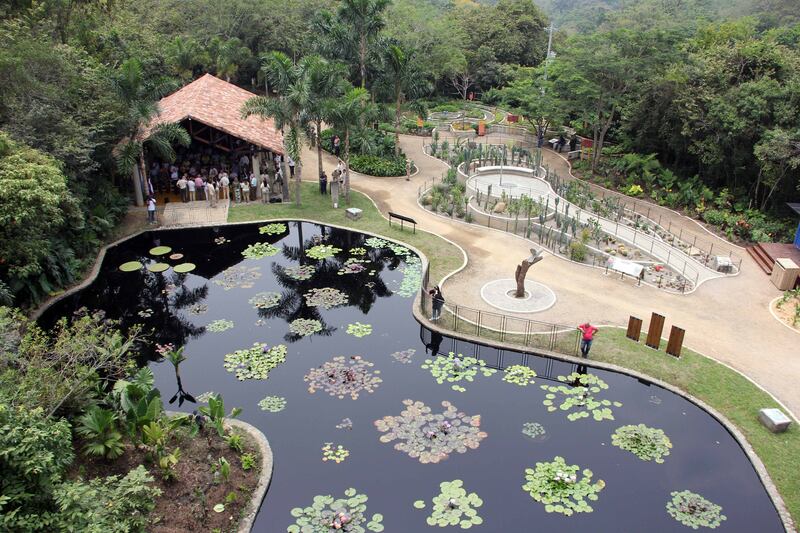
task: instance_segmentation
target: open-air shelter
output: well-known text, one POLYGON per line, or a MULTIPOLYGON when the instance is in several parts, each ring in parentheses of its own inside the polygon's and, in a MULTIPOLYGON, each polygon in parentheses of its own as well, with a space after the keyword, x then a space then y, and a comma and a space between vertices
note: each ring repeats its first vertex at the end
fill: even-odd
MULTIPOLYGON (((273 120, 252 116, 242 119, 241 108, 245 102, 256 95, 210 74, 206 74, 159 101, 159 113, 143 130, 142 139, 146 140, 156 126, 163 123, 177 123, 182 125, 190 135, 193 142, 235 157, 247 155, 252 163, 253 170, 259 178, 262 158, 284 154, 282 132, 276 128, 273 120)), ((133 170, 133 180, 137 205, 143 205, 148 170, 137 167, 133 170)))

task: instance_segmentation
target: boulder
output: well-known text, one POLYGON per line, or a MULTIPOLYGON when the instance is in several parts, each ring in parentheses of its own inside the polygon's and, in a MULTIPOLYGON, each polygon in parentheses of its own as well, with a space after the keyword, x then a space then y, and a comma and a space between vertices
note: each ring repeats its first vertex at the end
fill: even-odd
POLYGON ((505 211, 506 207, 506 203, 504 202, 499 202, 494 206, 493 211, 495 213, 501 213, 505 211))

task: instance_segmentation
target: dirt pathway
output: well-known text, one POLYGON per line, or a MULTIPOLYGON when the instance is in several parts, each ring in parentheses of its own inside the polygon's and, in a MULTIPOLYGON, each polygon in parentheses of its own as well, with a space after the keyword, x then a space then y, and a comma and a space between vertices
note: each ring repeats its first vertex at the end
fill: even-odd
MULTIPOLYGON (((550 287, 557 295, 557 303, 548 310, 526 317, 566 324, 577 324, 588 320, 598 324, 625 325, 630 314, 645 319, 646 326, 651 312, 655 311, 667 317, 666 327, 675 324, 686 329, 685 344, 741 371, 772 392, 794 412, 800 412, 800 389, 790 376, 800 376, 800 337, 770 316, 768 305, 779 293, 746 254, 741 275, 708 281, 691 295, 674 295, 646 286, 638 287, 613 275, 606 276, 603 270, 577 264, 548 254, 547 258, 532 269, 529 277, 550 287)), ((495 279, 512 278, 516 264, 529 255, 530 242, 510 234, 440 217, 421 208, 417 202, 418 187, 435 176, 440 176, 447 169, 443 163, 424 154, 421 137, 401 136, 401 145, 418 166, 419 172, 408 181, 403 178, 373 178, 352 173, 352 187, 369 195, 384 213, 390 210, 415 218, 423 229, 439 234, 457 243, 466 250, 469 260, 468 268, 447 280, 443 287, 446 297, 454 303, 488 311, 496 311, 480 298, 480 289, 484 284, 495 279)), ((316 154, 306 150, 302 156, 310 179, 316 172, 316 154)), ((329 176, 335 165, 334 157, 326 156, 325 166, 329 176)), ((567 175, 567 163, 562 160, 559 172, 567 175)), ((680 223, 695 224, 688 219, 680 223)), ((554 159, 551 168, 559 161, 554 159)))

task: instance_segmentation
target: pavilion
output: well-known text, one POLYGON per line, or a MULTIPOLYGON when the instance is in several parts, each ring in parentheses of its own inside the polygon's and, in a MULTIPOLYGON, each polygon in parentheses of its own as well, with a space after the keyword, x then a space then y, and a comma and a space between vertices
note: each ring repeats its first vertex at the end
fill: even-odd
MULTIPOLYGON (((162 123, 180 123, 191 136, 193 145, 209 149, 222 154, 229 159, 247 155, 253 166, 253 171, 260 177, 261 161, 284 153, 282 132, 275 127, 273 120, 253 116, 243 119, 240 112, 243 103, 256 95, 210 74, 206 74, 158 101, 160 113, 143 130, 142 138, 146 140, 153 128, 162 123)), ((146 175, 141 175, 146 169, 135 168, 133 174, 136 205, 143 205, 146 175)), ((147 169, 152 159, 146 152, 147 169)))

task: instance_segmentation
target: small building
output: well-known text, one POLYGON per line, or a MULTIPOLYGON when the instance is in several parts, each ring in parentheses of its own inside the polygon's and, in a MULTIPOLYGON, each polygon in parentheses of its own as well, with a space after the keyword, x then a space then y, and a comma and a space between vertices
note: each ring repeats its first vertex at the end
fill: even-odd
POLYGON ((176 147, 176 162, 159 161, 155 155, 145 152, 146 170, 147 175, 142 176, 139 168, 134 169, 133 181, 137 205, 143 205, 144 197, 143 192, 152 189, 154 193, 168 196, 173 192, 174 180, 163 181, 163 174, 153 182, 150 173, 154 164, 201 165, 196 170, 214 165, 219 171, 220 167, 233 165, 245 156, 254 173, 259 177, 264 163, 277 155, 283 156, 283 137, 281 131, 276 128, 273 120, 252 116, 245 119, 241 116, 242 104, 257 95, 209 74, 206 74, 159 101, 159 114, 144 128, 142 138, 146 140, 153 128, 162 123, 180 123, 192 137, 192 143, 188 148, 176 147))

